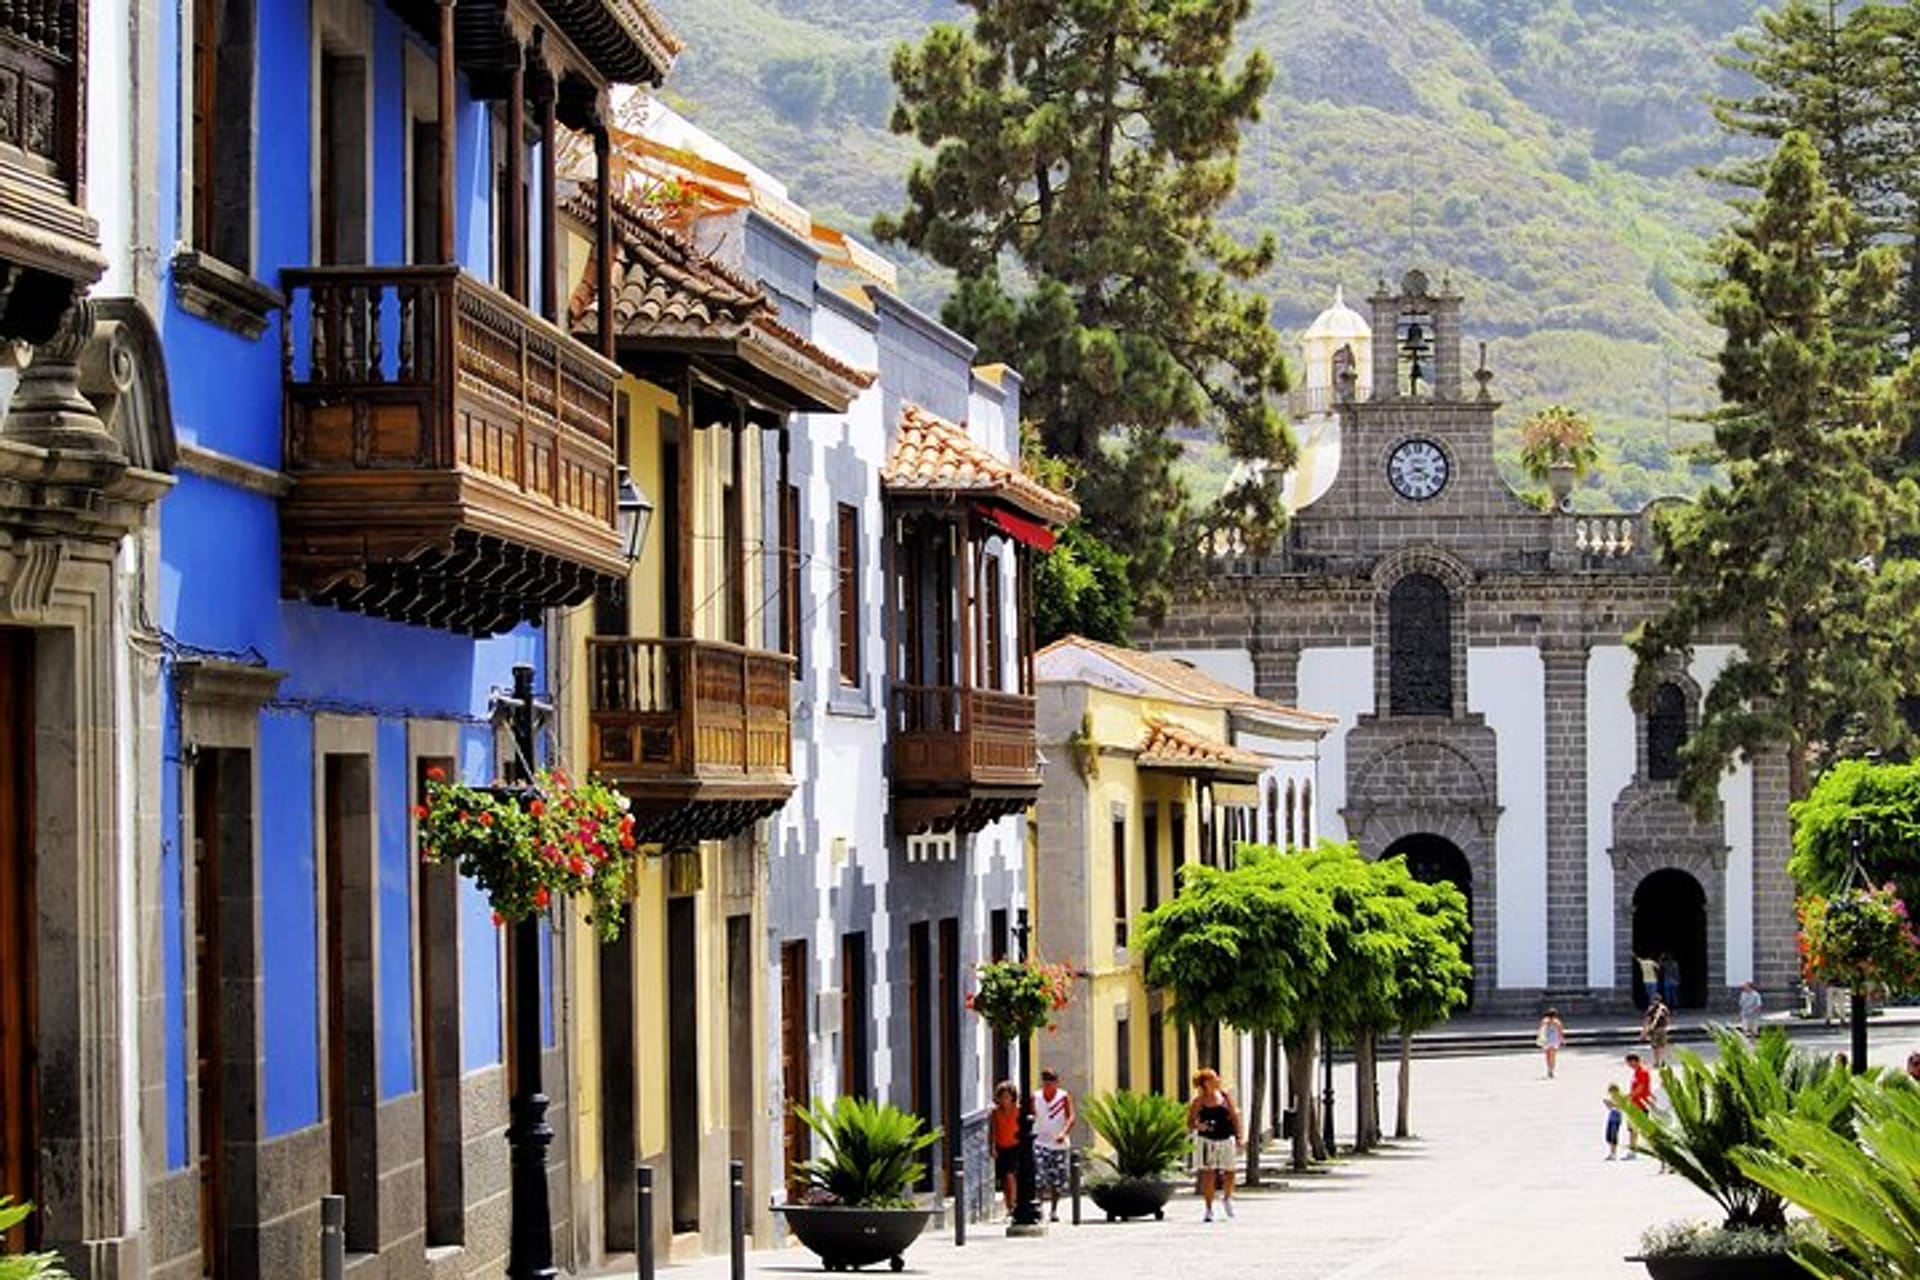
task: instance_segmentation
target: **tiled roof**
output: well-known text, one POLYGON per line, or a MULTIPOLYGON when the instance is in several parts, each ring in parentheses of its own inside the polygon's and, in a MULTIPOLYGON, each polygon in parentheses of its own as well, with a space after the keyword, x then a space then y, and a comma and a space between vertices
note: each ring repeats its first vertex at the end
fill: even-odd
POLYGON ((1260 773, 1272 762, 1266 757, 1208 737, 1171 721, 1156 719, 1149 721, 1138 748, 1137 764, 1144 766, 1192 770, 1260 773))
POLYGON ((1215 678, 1184 661, 1164 655, 1119 647, 1075 635, 1059 639, 1041 650, 1038 658, 1065 648, 1077 648, 1099 656, 1182 699, 1212 706, 1240 710, 1300 723, 1309 728, 1333 728, 1338 722, 1336 717, 1290 707, 1261 698, 1215 678))
POLYGON ((1050 523, 1065 524, 1078 516, 1079 506, 1070 498, 1051 490, 1008 461, 994 455, 969 437, 963 428, 910 403, 903 410, 895 444, 882 472, 883 481, 890 491, 953 495, 966 494, 994 498, 1050 523))
MULTIPOLYGON (((613 203, 616 260, 612 267, 615 333, 626 337, 731 344, 738 356, 759 368, 767 376, 805 390, 812 398, 842 409, 873 381, 875 374, 847 365, 778 321, 772 301, 760 287, 704 253, 680 235, 617 198, 613 203)), ((590 262, 570 302, 570 317, 576 333, 598 330, 597 264, 590 262)), ((590 185, 579 190, 562 208, 567 215, 590 226, 594 219, 594 198, 590 185)))

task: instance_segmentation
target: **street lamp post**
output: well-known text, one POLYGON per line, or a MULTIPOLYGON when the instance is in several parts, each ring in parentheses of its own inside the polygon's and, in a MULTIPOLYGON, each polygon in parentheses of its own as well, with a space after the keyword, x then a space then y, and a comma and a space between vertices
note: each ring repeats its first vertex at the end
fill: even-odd
POLYGON ((1323 1144, 1329 1159, 1334 1155, 1335 1139, 1335 1108, 1333 1044, 1330 1030, 1323 1030, 1323 1074, 1322 1119, 1323 1144))
MULTIPOLYGON (((1033 1125, 1033 1034, 1030 1027, 1022 1031, 1019 1040, 1021 1100, 1018 1128, 1019 1145, 1016 1166, 1016 1202, 1009 1224, 1008 1235, 1043 1234, 1042 1215, 1037 1201, 1033 1125)), ((1019 908, 1011 931, 1017 944, 1021 963, 1028 962, 1030 926, 1027 909, 1019 908)))
MULTIPOLYGON (((554 1264, 546 1155, 555 1135, 546 1118, 549 1102, 542 1085, 542 1033, 540 976, 540 918, 536 913, 513 923, 511 939, 513 1090, 507 1139, 510 1149, 511 1229, 507 1275, 513 1280, 551 1280, 559 1274, 554 1264)), ((534 669, 528 664, 513 667, 513 692, 510 704, 515 756, 509 770, 512 781, 528 785, 534 752, 534 669)))

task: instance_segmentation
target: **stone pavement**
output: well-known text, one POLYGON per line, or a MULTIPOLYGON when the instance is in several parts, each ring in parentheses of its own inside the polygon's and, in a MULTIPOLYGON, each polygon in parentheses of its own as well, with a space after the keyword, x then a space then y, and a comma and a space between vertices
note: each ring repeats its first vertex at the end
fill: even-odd
MULTIPOLYGON (((1370 1156, 1344 1159, 1326 1173, 1285 1177, 1285 1187, 1242 1192, 1236 1220, 1202 1224, 1198 1199, 1185 1193, 1170 1203, 1166 1220, 1115 1224, 1089 1219, 1077 1229, 1063 1221, 1041 1239, 1008 1240, 999 1224, 971 1224, 967 1246, 956 1249, 949 1231, 927 1234, 906 1254, 907 1274, 966 1280, 1017 1280, 1021 1277, 1210 1280, 1245 1274, 1268 1280, 1489 1280, 1546 1275, 1562 1280, 1621 1280, 1646 1273, 1628 1262, 1644 1226, 1677 1218, 1713 1216, 1713 1203, 1683 1180, 1660 1173, 1653 1160, 1604 1162, 1602 1097, 1607 1083, 1626 1080, 1620 1048, 1574 1049, 1563 1053, 1557 1079, 1547 1081, 1539 1054, 1503 1054, 1417 1061, 1413 1078, 1413 1127, 1420 1136, 1370 1156)), ((751 1253, 747 1270, 755 1277, 823 1274, 811 1253, 790 1248, 751 1253)), ((1872 1061, 1898 1065, 1920 1041, 1920 1026, 1874 1027, 1872 1061)), ((727 1280, 725 1256, 659 1270, 661 1280, 727 1280)), ((1829 1052, 1844 1048, 1844 1031, 1800 1038, 1800 1043, 1829 1052)), ((1341 1124, 1350 1123, 1349 1071, 1336 1074, 1341 1124)), ((1382 1102, 1391 1123, 1395 1079, 1389 1067, 1382 1081, 1382 1102)))

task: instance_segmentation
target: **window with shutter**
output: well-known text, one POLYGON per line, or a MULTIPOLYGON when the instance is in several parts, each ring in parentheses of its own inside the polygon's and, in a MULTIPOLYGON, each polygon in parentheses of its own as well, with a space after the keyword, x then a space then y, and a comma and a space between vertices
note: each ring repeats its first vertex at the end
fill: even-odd
POLYGON ((859 579, 859 520, 857 508, 841 503, 838 507, 837 541, 838 663, 840 684, 857 687, 861 682, 861 667, 859 579))

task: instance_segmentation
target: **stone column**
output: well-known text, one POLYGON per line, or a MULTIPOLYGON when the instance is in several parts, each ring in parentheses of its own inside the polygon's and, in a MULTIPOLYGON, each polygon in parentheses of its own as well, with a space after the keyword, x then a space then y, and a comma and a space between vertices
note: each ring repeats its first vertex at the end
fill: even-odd
MULTIPOLYGON (((1787 811, 1788 773, 1785 752, 1770 749, 1752 761, 1753 851, 1751 861, 1753 884, 1753 979, 1766 995, 1770 1008, 1784 1007, 1800 976, 1795 940, 1794 887, 1786 867, 1792 845, 1787 811)), ((1724 883, 1709 891, 1725 895, 1724 883)), ((1708 993, 1718 1000, 1723 992, 1708 993)))
POLYGON ((1544 714, 1546 834, 1547 987, 1551 991, 1583 990, 1589 985, 1587 967, 1587 645, 1557 637, 1542 640, 1540 648, 1544 669, 1544 714))
POLYGON ((1255 695, 1288 706, 1299 706, 1298 681, 1299 645, 1291 641, 1263 640, 1253 646, 1255 695))

